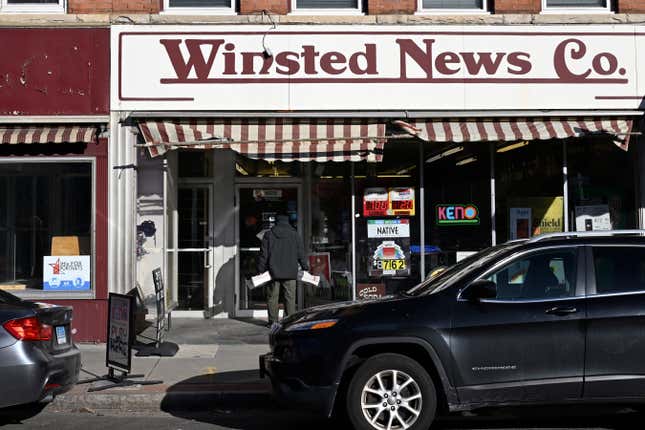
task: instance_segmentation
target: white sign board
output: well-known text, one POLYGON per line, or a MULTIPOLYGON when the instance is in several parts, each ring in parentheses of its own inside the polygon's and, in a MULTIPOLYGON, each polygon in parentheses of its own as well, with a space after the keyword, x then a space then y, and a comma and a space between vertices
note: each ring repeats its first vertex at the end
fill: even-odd
POLYGON ((637 109, 645 94, 645 73, 636 59, 645 57, 645 26, 621 25, 512 26, 312 26, 286 25, 276 29, 259 25, 239 26, 153 26, 112 26, 112 66, 111 105, 113 110, 286 110, 388 110, 617 109, 637 109), (272 55, 265 55, 264 46, 268 47, 272 55))
POLYGON ((367 229, 367 234, 368 238, 409 238, 410 236, 409 220, 405 219, 392 219, 390 220, 368 220, 367 229))
POLYGON ((90 256, 43 256, 43 289, 50 291, 86 291, 91 289, 91 281, 90 256))
POLYGON ((611 219, 608 205, 590 205, 586 206, 575 206, 576 224, 576 231, 587 231, 608 230, 612 229, 611 219))

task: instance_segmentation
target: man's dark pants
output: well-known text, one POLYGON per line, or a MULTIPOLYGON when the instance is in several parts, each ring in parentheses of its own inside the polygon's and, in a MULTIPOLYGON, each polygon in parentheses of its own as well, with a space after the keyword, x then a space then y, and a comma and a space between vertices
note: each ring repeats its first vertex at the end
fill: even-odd
POLYGON ((282 288, 285 301, 285 316, 295 313, 295 306, 296 284, 296 280, 274 280, 267 288, 268 316, 269 322, 277 322, 279 319, 279 301, 280 291, 282 288))

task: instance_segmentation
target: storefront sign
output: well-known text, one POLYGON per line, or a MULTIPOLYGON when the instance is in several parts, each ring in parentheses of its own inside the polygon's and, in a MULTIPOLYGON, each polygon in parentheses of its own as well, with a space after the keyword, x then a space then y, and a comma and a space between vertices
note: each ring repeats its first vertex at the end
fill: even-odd
POLYGON ((90 290, 91 286, 90 256, 43 256, 43 289, 53 291, 83 291, 90 290))
POLYGON ((440 204, 436 206, 436 221, 437 225, 477 225, 480 223, 479 212, 478 208, 472 204, 440 204))
POLYGON ((531 212, 531 233, 529 237, 541 234, 559 232, 564 231, 564 205, 562 195, 555 197, 532 197, 512 199, 509 200, 509 208, 530 208, 531 212))
POLYGON ((265 26, 163 26, 126 25, 112 27, 112 110, 322 110, 447 109, 458 110, 541 109, 637 109, 645 92, 645 67, 639 65, 637 59, 645 55, 645 27, 632 25, 548 26, 479 26, 472 28, 457 26, 371 26, 285 26, 272 30, 265 26), (265 56, 265 47, 273 54, 265 56))
POLYGON ((610 214, 608 205, 590 205, 586 206, 575 206, 576 226, 576 231, 586 231, 611 230, 612 226, 610 214))
POLYGON ((106 362, 106 366, 129 372, 131 367, 131 350, 133 337, 135 297, 134 296, 109 293, 108 314, 108 332, 106 362))
POLYGON ((414 188, 408 187, 395 187, 391 188, 366 188, 363 200, 363 216, 368 217, 399 216, 415 216, 415 195, 414 188))
POLYGON ((367 220, 368 238, 369 266, 368 272, 370 277, 391 276, 409 276, 410 272, 410 231, 408 219, 384 219, 379 220, 367 220))
POLYGON ((359 300, 364 300, 377 299, 385 296, 386 291, 385 284, 377 283, 372 284, 372 283, 363 284, 359 283, 356 287, 356 298, 359 300))
POLYGON ((259 201, 278 201, 282 200, 283 193, 283 189, 253 189, 253 196, 254 200, 259 201))

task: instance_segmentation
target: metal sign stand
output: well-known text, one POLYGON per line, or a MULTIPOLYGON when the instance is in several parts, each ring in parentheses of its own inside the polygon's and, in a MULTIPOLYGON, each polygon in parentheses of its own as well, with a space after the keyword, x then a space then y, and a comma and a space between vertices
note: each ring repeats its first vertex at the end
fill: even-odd
POLYGON ((165 334, 171 326, 170 314, 166 310, 165 288, 164 287, 161 269, 158 268, 152 271, 155 289, 156 307, 157 314, 155 327, 156 331, 154 342, 139 347, 136 356, 157 356, 172 357, 178 352, 179 347, 176 343, 164 341, 165 334))
POLYGON ((89 388, 87 392, 95 392, 113 388, 140 385, 152 385, 164 383, 160 380, 132 380, 128 378, 143 378, 144 374, 129 374, 131 368, 132 346, 134 338, 134 318, 135 300, 134 296, 109 293, 108 333, 106 351, 106 365, 109 374, 100 376, 86 370, 82 370, 94 376, 92 379, 81 381, 77 384, 93 383, 103 381, 108 382, 99 386, 89 388))

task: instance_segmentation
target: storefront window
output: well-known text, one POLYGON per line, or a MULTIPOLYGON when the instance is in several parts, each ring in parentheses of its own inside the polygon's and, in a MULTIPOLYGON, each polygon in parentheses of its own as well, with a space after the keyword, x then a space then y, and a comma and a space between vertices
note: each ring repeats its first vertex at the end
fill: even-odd
POLYGON ((349 163, 330 163, 312 163, 311 168, 312 173, 310 202, 311 206, 311 235, 309 259, 310 270, 321 277, 321 285, 317 287, 305 285, 304 298, 306 307, 337 301, 352 300, 352 269, 351 194, 351 169, 349 163))
POLYGON ((610 139, 599 137, 567 141, 567 148, 569 180, 569 218, 570 230, 576 231, 637 228, 635 175, 634 170, 635 157, 633 150, 626 152, 615 146, 610 139))
POLYGON ((563 144, 559 139, 549 141, 525 141, 510 143, 500 143, 495 146, 496 210, 496 234, 498 243, 510 240, 526 238, 545 233, 564 232, 563 152, 563 144))
POLYGON ((48 293, 61 292, 83 293, 92 290, 92 222, 93 218, 92 167, 91 162, 56 162, 21 163, 0 163, 0 264, 0 287, 17 293, 43 291, 48 293))
POLYGON ((356 289, 358 298, 367 298, 389 294, 408 289, 418 283, 420 279, 420 215, 418 207, 419 195, 419 145, 424 144, 418 141, 392 140, 385 145, 382 163, 360 163, 355 165, 356 216, 356 289))
POLYGON ((451 143, 443 145, 433 144, 425 146, 424 156, 426 203, 426 275, 437 267, 451 265, 468 255, 491 245, 491 229, 490 144, 486 142, 451 143))

